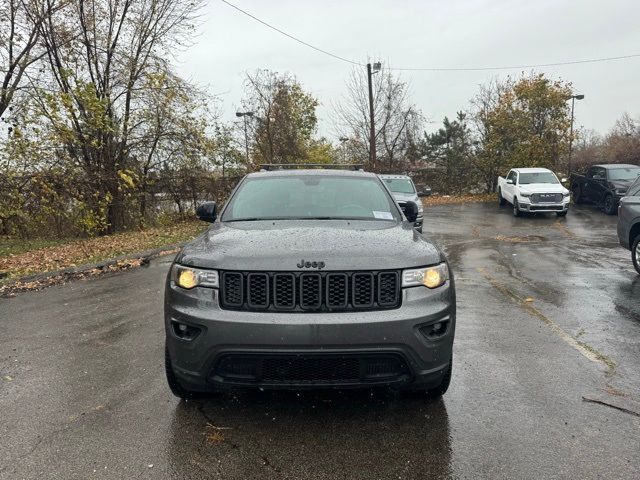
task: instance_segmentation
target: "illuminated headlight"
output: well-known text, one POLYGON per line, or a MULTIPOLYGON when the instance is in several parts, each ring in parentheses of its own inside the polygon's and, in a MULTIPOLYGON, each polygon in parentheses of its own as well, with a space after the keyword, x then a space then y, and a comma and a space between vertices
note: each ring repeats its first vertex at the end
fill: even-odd
POLYGON ((219 276, 217 270, 207 270, 199 269, 178 265, 177 264, 173 266, 172 275, 172 279, 175 284, 185 289, 191 289, 197 286, 216 288, 219 286, 219 276))
POLYGON ((432 289, 443 285, 449 278, 448 268, 445 262, 434 266, 417 269, 404 270, 402 278, 402 287, 409 287, 422 285, 432 289))
POLYGON ((527 198, 531 196, 531 193, 521 192, 520 191, 520 194, 522 197, 526 197, 527 198))

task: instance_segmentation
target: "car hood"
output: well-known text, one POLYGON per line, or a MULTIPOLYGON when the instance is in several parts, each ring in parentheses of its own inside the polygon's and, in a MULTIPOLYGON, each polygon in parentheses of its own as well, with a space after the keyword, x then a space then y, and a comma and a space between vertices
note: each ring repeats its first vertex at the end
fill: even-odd
POLYGON ((392 193, 392 194, 396 201, 400 202, 401 201, 413 201, 417 203, 419 203, 419 202, 417 194, 413 193, 409 194, 405 193, 392 193))
POLYGON ((627 190, 630 186, 631 184, 635 182, 635 179, 631 180, 617 180, 611 181, 609 182, 612 188, 618 189, 622 189, 627 190))
POLYGON ((444 256, 436 245, 408 225, 393 222, 377 221, 299 221, 264 221, 223 223, 217 222, 206 232, 185 246, 175 259, 177 263, 197 267, 234 270, 275 271, 300 270, 297 266, 302 260, 312 262, 325 262, 324 270, 367 270, 408 268, 435 264, 444 260, 444 256))
POLYGON ((566 193, 570 192, 562 185, 560 184, 528 184, 524 185, 520 185, 520 192, 529 193, 566 193))

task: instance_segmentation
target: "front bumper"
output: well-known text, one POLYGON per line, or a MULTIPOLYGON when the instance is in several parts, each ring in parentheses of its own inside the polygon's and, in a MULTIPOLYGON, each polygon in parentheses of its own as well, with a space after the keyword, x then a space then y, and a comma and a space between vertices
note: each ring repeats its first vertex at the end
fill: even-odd
POLYGON ((394 310, 329 313, 290 313, 234 311, 220 309, 217 300, 217 290, 197 287, 192 290, 184 290, 168 282, 165 295, 165 322, 167 345, 173 369, 181 384, 192 391, 207 391, 236 386, 247 386, 275 388, 359 387, 383 384, 409 388, 429 387, 439 384, 450 362, 455 329, 455 297, 452 279, 434 291, 421 286, 403 289, 402 306, 394 310), (314 359, 321 363, 341 368, 356 357, 362 369, 370 368, 369 360, 396 359, 404 366, 395 376, 367 375, 330 379, 316 375, 309 378, 280 378, 277 373, 268 377, 255 374, 231 376, 223 374, 221 364, 229 358, 245 358, 258 359, 261 368, 266 361, 285 361, 285 366, 310 365, 315 369, 314 359), (193 340, 185 340, 176 333, 177 323, 201 330, 193 340), (446 324, 441 334, 429 339, 425 332, 435 323, 446 324))
POLYGON ((527 198, 522 198, 518 200, 519 209, 526 212, 537 213, 560 212, 568 211, 570 203, 570 200, 563 201, 562 203, 531 203, 527 198))

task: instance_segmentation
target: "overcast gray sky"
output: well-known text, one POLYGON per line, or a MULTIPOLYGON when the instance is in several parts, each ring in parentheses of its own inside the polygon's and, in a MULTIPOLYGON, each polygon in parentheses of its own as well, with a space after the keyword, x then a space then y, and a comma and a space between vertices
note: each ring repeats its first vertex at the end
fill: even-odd
MULTIPOLYGON (((356 1, 228 0, 242 9, 307 42, 344 57, 365 63, 368 57, 391 67, 475 67, 551 63, 640 53, 640 0, 525 1, 507 0, 395 1, 385 0, 356 1)), ((231 121, 242 96, 243 72, 263 68, 294 74, 320 101, 319 132, 334 140, 330 105, 343 95, 345 81, 352 66, 312 50, 260 24, 218 0, 209 0, 194 45, 180 55, 178 66, 180 74, 220 95, 223 118, 231 121)), ((640 58, 607 62, 536 69, 573 83, 576 93, 584 93, 587 98, 576 104, 576 125, 605 133, 625 110, 637 119, 640 112, 640 58)), ((481 84, 496 76, 518 75, 519 69, 493 72, 400 72, 401 77, 409 82, 415 104, 429 120, 439 121, 446 115, 452 118, 457 110, 464 109, 481 84)), ((426 130, 434 130, 438 125, 430 124, 426 130)))

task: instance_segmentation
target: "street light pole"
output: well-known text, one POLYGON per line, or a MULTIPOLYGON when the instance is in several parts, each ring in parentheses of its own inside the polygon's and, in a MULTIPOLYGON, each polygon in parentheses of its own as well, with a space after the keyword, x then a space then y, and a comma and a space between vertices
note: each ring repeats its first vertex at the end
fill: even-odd
POLYGON ((571 112, 570 135, 568 166, 568 174, 571 175, 572 150, 573 135, 574 117, 574 113, 575 99, 580 100, 584 99, 584 94, 579 94, 577 95, 573 95, 570 97, 572 101, 571 112))
POLYGON ((253 117, 254 113, 255 112, 249 111, 245 111, 247 112, 236 112, 236 116, 239 117, 243 117, 244 123, 245 148, 247 167, 249 164, 249 149, 248 144, 247 121, 247 117, 253 117))
POLYGON ((379 72, 381 68, 381 62, 377 62, 372 65, 371 63, 367 63, 367 73, 368 87, 369 105, 370 127, 370 159, 371 169, 375 172, 376 160, 376 153, 375 130, 374 110, 372 77, 375 73, 379 72))

